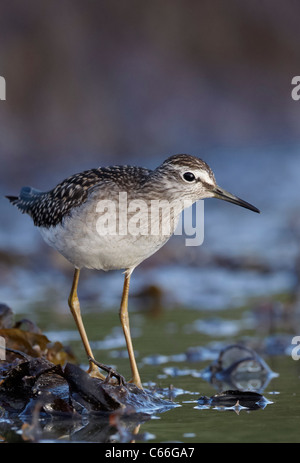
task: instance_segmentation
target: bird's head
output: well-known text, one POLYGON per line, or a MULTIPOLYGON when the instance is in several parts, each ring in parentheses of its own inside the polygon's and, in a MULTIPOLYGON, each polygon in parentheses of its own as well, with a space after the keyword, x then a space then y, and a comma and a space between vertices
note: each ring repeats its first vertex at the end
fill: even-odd
POLYGON ((256 207, 234 195, 219 187, 217 183, 213 172, 206 162, 196 157, 185 154, 181 154, 168 157, 154 172, 155 176, 160 178, 165 188, 166 193, 169 192, 171 196, 181 199, 192 199, 192 201, 196 201, 200 199, 211 198, 216 198, 230 202, 258 213, 261 212, 256 207))

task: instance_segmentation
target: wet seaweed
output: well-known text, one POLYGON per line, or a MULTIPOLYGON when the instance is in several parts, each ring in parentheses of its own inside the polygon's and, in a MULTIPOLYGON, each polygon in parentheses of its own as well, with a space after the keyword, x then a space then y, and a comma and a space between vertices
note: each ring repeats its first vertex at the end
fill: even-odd
POLYGON ((267 400, 264 396, 256 392, 252 391, 228 390, 209 397, 203 396, 198 399, 198 405, 199 406, 195 407, 200 409, 213 407, 219 410, 233 410, 238 412, 242 409, 257 410, 265 408, 267 404, 272 402, 267 400))
POLYGON ((35 442, 45 437, 49 422, 58 419, 64 421, 69 430, 70 438, 75 434, 78 440, 78 433, 84 434, 83 428, 90 435, 89 425, 93 421, 92 434, 87 440, 108 441, 116 432, 122 441, 136 437, 136 427, 148 419, 155 412, 162 412, 177 405, 170 400, 166 400, 158 391, 143 390, 128 382, 115 370, 108 369, 108 376, 104 381, 91 376, 78 365, 69 361, 74 359, 63 346, 51 343, 31 322, 13 324, 10 310, 6 306, 0 314, 0 335, 4 337, 6 342, 4 359, 0 361, 0 433, 13 441, 19 438, 11 432, 11 423, 20 428, 24 439, 35 442))

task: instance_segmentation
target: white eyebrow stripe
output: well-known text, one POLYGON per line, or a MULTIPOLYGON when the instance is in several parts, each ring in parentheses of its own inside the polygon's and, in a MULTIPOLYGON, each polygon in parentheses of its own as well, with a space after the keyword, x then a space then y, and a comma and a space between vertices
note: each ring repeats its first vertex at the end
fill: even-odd
POLYGON ((199 170, 197 171, 198 177, 202 182, 212 185, 214 185, 214 183, 210 176, 209 176, 208 172, 201 170, 199 170))

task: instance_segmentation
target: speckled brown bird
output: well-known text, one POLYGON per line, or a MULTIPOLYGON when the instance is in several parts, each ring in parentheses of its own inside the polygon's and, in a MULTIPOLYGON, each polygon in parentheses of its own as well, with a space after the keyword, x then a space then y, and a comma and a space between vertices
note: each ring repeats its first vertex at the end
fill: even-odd
MULTIPOLYGON (((140 263, 160 249, 174 233, 178 220, 187 200, 193 203, 198 200, 213 197, 228 201, 256 212, 260 212, 257 208, 219 187, 211 169, 202 159, 186 154, 181 154, 170 157, 154 170, 138 167, 126 166, 116 166, 92 169, 71 176, 46 193, 29 187, 23 187, 19 195, 6 197, 23 212, 30 215, 47 243, 61 253, 75 268, 73 283, 68 302, 76 323, 89 360, 89 373, 104 379, 93 359, 94 359, 82 320, 77 292, 80 268, 100 269, 106 271, 118 269, 126 270, 120 310, 120 318, 126 341, 132 373, 132 381, 141 388, 142 384, 136 363, 130 333, 128 311, 128 298, 130 278, 133 271, 140 263), (169 226, 166 231, 159 227, 156 233, 149 232, 151 204, 163 200, 157 220, 159 225, 166 219, 169 226), (111 219, 114 211, 115 215, 112 228, 99 231, 99 219, 106 214, 107 208, 112 207, 107 222, 111 219), (127 226, 131 222, 139 208, 139 228, 136 220, 134 232, 124 231, 120 225, 125 216, 127 226), (119 200, 126 195, 126 204, 119 200)), ((103 371, 109 371, 109 367, 103 366, 103 371)))

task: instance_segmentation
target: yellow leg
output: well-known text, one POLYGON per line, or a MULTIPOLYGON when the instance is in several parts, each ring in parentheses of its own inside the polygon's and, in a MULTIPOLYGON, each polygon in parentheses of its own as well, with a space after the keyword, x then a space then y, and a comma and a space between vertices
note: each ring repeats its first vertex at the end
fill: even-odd
MULTIPOLYGON (((88 358, 94 358, 83 323, 80 310, 80 306, 78 297, 77 293, 77 289, 80 271, 79 269, 75 269, 72 287, 70 295, 68 301, 71 312, 73 316, 79 332, 88 358)), ((88 373, 92 376, 94 376, 104 380, 105 376, 100 373, 97 366, 91 361, 89 361, 89 368, 88 373)))
POLYGON ((132 374, 132 382, 138 387, 142 390, 142 386, 138 370, 135 359, 132 343, 129 324, 128 307, 128 299, 130 279, 130 273, 125 273, 124 285, 123 290, 120 311, 120 318, 125 338, 127 346, 132 374))

